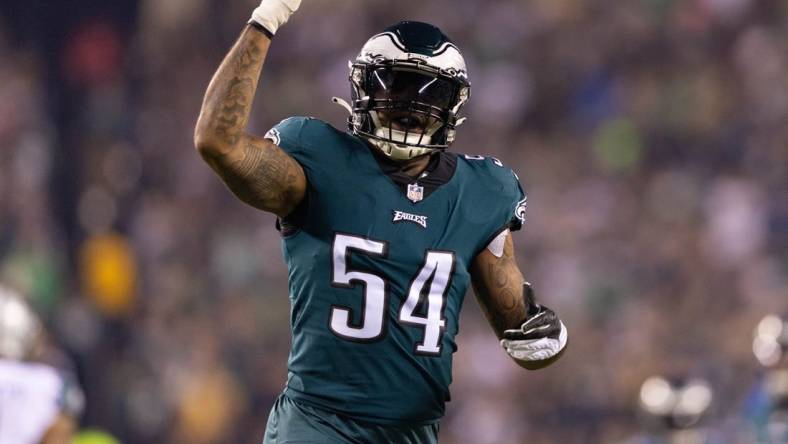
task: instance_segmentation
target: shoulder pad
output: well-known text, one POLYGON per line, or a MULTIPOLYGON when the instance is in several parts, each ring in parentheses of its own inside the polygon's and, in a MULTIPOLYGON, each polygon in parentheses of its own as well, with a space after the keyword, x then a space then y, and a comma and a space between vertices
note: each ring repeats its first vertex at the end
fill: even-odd
POLYGON ((502 205, 508 208, 509 225, 511 230, 515 231, 521 228, 525 220, 525 213, 527 198, 519 182, 519 178, 515 172, 503 164, 498 158, 487 156, 462 154, 458 156, 468 165, 480 175, 479 182, 485 184, 495 192, 502 205))
POLYGON ((312 139, 319 139, 325 136, 326 131, 338 132, 333 126, 324 121, 311 117, 296 116, 284 119, 268 131, 263 137, 270 140, 280 147, 284 145, 300 145, 312 139))
POLYGON ((505 184, 509 184, 520 180, 516 173, 497 158, 490 156, 460 154, 458 157, 465 160, 465 163, 473 169, 487 175, 497 182, 501 182, 505 184))

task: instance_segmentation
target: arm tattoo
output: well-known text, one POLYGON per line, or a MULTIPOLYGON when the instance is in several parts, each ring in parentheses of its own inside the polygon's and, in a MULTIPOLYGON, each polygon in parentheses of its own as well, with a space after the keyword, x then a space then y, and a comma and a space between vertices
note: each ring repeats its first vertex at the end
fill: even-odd
POLYGON ((227 93, 220 106, 220 111, 216 118, 215 129, 217 135, 226 143, 230 145, 234 145, 238 143, 246 122, 244 116, 248 114, 247 109, 251 102, 250 98, 254 89, 251 80, 236 77, 230 80, 227 93))
POLYGON ((511 239, 507 238, 503 257, 497 258, 485 250, 476 259, 472 268, 473 285, 479 302, 489 322, 498 336, 500 337, 505 329, 518 328, 526 316, 526 309, 523 298, 522 291, 523 278, 514 257, 511 239))
POLYGON ((304 173, 299 164, 270 141, 250 136, 245 132, 260 74, 270 41, 263 34, 247 28, 225 58, 213 78, 206 93, 195 133, 198 148, 213 169, 220 175, 231 190, 243 201, 258 208, 284 216, 294 209, 303 197, 306 185, 304 173))
POLYGON ((251 109, 252 103, 265 53, 254 39, 241 39, 229 54, 217 73, 206 96, 206 105, 216 113, 214 121, 216 135, 220 137, 225 144, 236 145, 246 126, 251 109))
POLYGON ((265 139, 250 139, 244 143, 244 154, 231 168, 232 174, 223 174, 225 181, 229 187, 241 200, 261 209, 278 213, 289 213, 301 197, 298 191, 303 189, 299 184, 299 179, 303 178, 303 171, 300 165, 277 146, 265 139))

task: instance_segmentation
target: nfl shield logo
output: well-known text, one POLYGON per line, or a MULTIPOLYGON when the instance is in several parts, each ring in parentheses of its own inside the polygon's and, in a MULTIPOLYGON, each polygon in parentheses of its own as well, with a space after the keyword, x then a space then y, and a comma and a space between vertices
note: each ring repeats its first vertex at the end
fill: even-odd
POLYGON ((419 186, 419 185, 414 183, 408 185, 407 194, 408 199, 415 203, 421 201, 423 198, 423 187, 419 186))

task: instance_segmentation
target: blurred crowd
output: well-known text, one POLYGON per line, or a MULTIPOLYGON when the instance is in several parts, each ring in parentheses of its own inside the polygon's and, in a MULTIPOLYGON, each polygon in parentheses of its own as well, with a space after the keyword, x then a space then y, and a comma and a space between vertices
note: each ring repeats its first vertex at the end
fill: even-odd
MULTIPOLYGON (((308 0, 276 37, 264 69, 250 130, 258 135, 290 115, 312 115, 343 128, 346 112, 330 103, 330 96, 348 97, 347 64, 368 37, 402 18, 435 23, 459 45, 468 60, 472 96, 452 151, 496 156, 518 173, 529 198, 526 226, 514 236, 519 262, 543 302, 557 310, 570 330, 570 350, 558 364, 539 372, 526 372, 507 360, 469 293, 458 338, 452 399, 440 431, 443 444, 646 442, 635 413, 640 384, 653 373, 706 378, 715 398, 704 424, 722 442, 753 443, 743 409, 761 371, 751 351, 753 327, 767 312, 788 313, 788 4, 782 0, 546 0, 454 1, 308 0)), ((47 12, 50 2, 18 0, 0 6, 0 279, 25 291, 47 322, 53 337, 72 358, 87 398, 83 424, 109 430, 124 443, 260 443, 269 409, 284 385, 289 342, 287 278, 273 217, 237 202, 193 150, 192 132, 207 83, 253 9, 255 1, 157 0, 70 3, 47 12)))

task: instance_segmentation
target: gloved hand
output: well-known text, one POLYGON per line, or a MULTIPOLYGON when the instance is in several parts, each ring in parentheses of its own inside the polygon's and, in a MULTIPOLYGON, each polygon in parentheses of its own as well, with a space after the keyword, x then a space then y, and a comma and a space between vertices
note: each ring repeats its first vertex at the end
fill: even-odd
POLYGON ((529 362, 542 361, 552 358, 559 354, 566 346, 568 338, 568 332, 559 318, 551 309, 535 303, 533 290, 530 284, 526 282, 523 286, 523 294, 528 315, 519 328, 506 330, 500 343, 510 356, 516 360, 529 362))
POLYGON ((301 0, 262 0, 261 3, 253 12, 249 23, 253 22, 261 26, 273 35, 277 32, 278 28, 287 22, 290 17, 300 6, 301 0))

